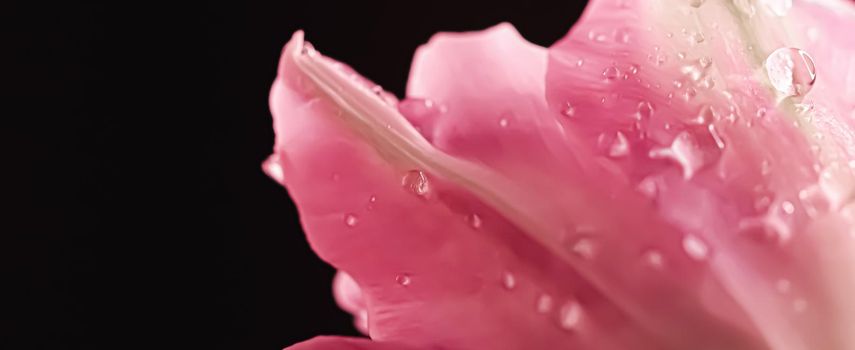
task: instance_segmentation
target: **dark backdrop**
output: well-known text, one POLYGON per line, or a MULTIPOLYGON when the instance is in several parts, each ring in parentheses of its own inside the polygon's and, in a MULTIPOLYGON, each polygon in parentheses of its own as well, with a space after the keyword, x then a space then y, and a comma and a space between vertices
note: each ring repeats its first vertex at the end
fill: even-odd
POLYGON ((151 2, 122 2, 114 5, 62 4, 1 4, 4 131, 2 139, 3 201, 13 208, 4 210, 0 249, 4 299, 0 305, 0 349, 277 349, 318 334, 355 334, 349 316, 337 309, 329 292, 333 270, 315 256, 306 243, 288 193, 262 174, 259 163, 271 152, 273 137, 266 98, 283 44, 300 27, 321 52, 345 62, 397 95, 402 96, 412 52, 435 32, 480 29, 509 20, 532 42, 547 46, 564 34, 582 10, 583 1, 308 1, 249 2, 227 4, 155 5, 151 2))

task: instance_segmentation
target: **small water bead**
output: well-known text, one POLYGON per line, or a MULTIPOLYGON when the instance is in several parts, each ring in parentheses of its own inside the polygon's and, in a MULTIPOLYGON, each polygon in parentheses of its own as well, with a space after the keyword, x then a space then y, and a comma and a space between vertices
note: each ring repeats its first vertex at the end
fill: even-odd
POLYGON ((500 118, 499 123, 500 126, 504 128, 508 126, 509 124, 509 123, 508 119, 503 117, 504 118, 500 118))
POLYGON ((561 328, 569 331, 575 329, 581 321, 583 313, 581 305, 575 301, 569 301, 562 305, 560 312, 559 319, 559 324, 561 328))
POLYGON ((429 193, 430 189, 430 185, 427 177, 422 171, 418 170, 411 170, 405 174, 402 180, 402 185, 405 189, 414 194, 418 196, 424 197, 429 193))
POLYGON ((346 214, 344 217, 344 221, 347 226, 353 228, 351 227, 355 227, 358 223, 358 217, 354 214, 346 214))
POLYGON ((795 207, 792 202, 788 201, 783 201, 781 204, 781 209, 785 214, 790 215, 794 213, 795 211, 795 207))
POLYGON ((580 238, 574 242, 571 248, 572 252, 583 259, 588 260, 592 259, 594 255, 595 251, 594 242, 589 238, 580 238))
POLYGON ((689 5, 695 8, 699 8, 700 6, 704 4, 705 0, 688 0, 689 5))
POLYGON ((603 76, 606 80, 611 81, 616 79, 620 76, 620 72, 618 68, 614 66, 610 66, 606 68, 605 68, 603 72, 602 73, 603 76))
POLYGON ((779 48, 770 54, 765 61, 764 66, 768 77, 773 87, 781 94, 785 97, 796 96, 803 96, 809 92, 815 83, 816 77, 816 70, 814 62, 812 58, 806 51, 796 48, 779 48))
POLYGON ((582 67, 584 64, 584 59, 581 58, 577 60, 576 65, 578 67, 582 67))
POLYGON ((699 238, 691 234, 687 234, 683 239, 682 244, 684 250, 689 257, 697 261, 702 261, 707 259, 709 254, 709 249, 707 245, 699 238))
POLYGON ((819 185, 813 185, 799 191, 798 197, 802 206, 809 217, 813 218, 820 214, 828 211, 830 206, 828 200, 819 185))
POLYGON ((538 313, 544 314, 548 313, 552 310, 554 301, 550 295, 546 294, 543 294, 538 297, 536 304, 536 309, 538 313))
POLYGON ((702 168, 705 164, 704 154, 693 137, 688 133, 684 131, 677 135, 677 136, 669 147, 660 147, 649 150, 648 156, 653 159, 670 159, 676 162, 682 169, 683 177, 687 180, 692 178, 696 172, 702 168))
POLYGON ((395 279, 396 283, 402 286, 409 286, 411 283, 411 278, 409 275, 405 274, 400 274, 395 277, 395 279))
POLYGON ((639 67, 637 64, 631 64, 629 70, 630 74, 634 75, 638 73, 639 67))
POLYGON ((601 42, 607 41, 606 40, 606 35, 602 33, 599 33, 593 30, 592 30, 588 32, 588 39, 592 41, 601 42))
POLYGON ((576 108, 569 102, 565 102, 563 107, 561 111, 562 115, 563 115, 569 118, 574 116, 576 112, 576 108))
POLYGON ((477 214, 473 213, 469 215, 468 215, 466 219, 470 226, 475 229, 479 229, 482 225, 482 221, 481 217, 477 214))
POLYGON ((509 290, 513 289, 516 285, 516 280, 514 275, 509 272, 505 272, 502 276, 502 285, 505 289, 509 290))
POLYGON ((652 267, 656 269, 661 269, 664 265, 664 256, 660 252, 655 250, 651 250, 644 254, 644 259, 647 264, 652 267))
POLYGON ((638 120, 645 120, 649 119, 653 115, 654 109, 651 103, 647 101, 642 101, 637 105, 635 117, 638 120))
POLYGON ((723 150, 725 147, 725 143, 717 128, 716 128, 714 124, 709 124, 707 128, 716 145, 718 149, 723 150))
POLYGON ((609 156, 615 158, 627 156, 630 152, 629 143, 626 137, 623 133, 619 131, 616 135, 615 139, 612 144, 609 150, 609 156))
POLYGON ((615 42, 619 43, 626 44, 630 42, 630 33, 629 29, 625 28, 619 28, 615 30, 614 37, 615 42))
POLYGON ((705 39, 704 35, 699 32, 695 32, 688 35, 689 40, 691 44, 697 44, 702 43, 705 39))

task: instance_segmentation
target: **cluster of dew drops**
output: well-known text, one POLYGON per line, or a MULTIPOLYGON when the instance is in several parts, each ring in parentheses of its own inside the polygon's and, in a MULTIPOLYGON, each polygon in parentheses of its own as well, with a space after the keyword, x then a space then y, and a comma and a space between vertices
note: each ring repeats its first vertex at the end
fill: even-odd
MULTIPOLYGON (((816 71, 813 59, 805 50, 782 46, 769 54, 763 65, 770 84, 781 98, 800 98, 809 92, 816 79, 816 71)), ((569 300, 560 303, 548 293, 541 293, 533 303, 537 313, 556 316, 557 323, 561 328, 569 331, 577 328, 583 317, 584 312, 580 302, 569 300)), ((692 140, 682 134, 677 136, 671 145, 651 150, 647 156, 654 158, 670 158, 682 167, 685 178, 689 179, 697 168, 692 150, 692 140)), ((693 82, 699 88, 713 88, 714 82, 707 74, 713 61, 705 55, 680 68, 686 81, 674 81, 673 86, 677 90, 685 87, 682 97, 688 100, 698 92, 686 82, 693 82)), ((430 196, 431 184, 426 174, 420 170, 409 170, 403 176, 401 182, 403 189, 416 196, 426 199, 430 196)), ((732 0, 735 7, 751 17, 755 14, 755 2, 764 3, 775 15, 784 16, 791 6, 791 0, 732 0)), ((710 249, 702 239, 692 234, 683 237, 682 246, 687 257, 697 261, 704 261, 709 257, 710 249)), ((617 132, 611 139, 611 144, 606 149, 608 156, 616 159, 630 154, 629 142, 623 133, 617 132)), ((602 77, 608 83, 638 74, 639 65, 631 65, 625 70, 613 65, 603 68, 602 77)), ((581 239, 571 246, 571 251, 579 257, 590 259, 594 252, 593 245, 589 239, 581 239)), ((662 253, 656 250, 649 250, 643 254, 643 261, 654 269, 662 269, 667 261, 662 253)), ((430 100, 408 99, 402 103, 420 103, 421 113, 444 112, 444 107, 430 100)), ((650 119, 654 112, 654 107, 649 101, 639 101, 634 117, 638 120, 650 119)), ((507 291, 515 290, 518 283, 516 276, 506 270, 499 278, 499 285, 507 291)), ((465 221, 474 229, 480 229, 483 224, 481 217, 474 212, 465 217, 465 221)), ((661 65, 667 61, 667 56, 661 53, 658 47, 654 47, 654 53, 647 56, 654 64, 661 65)), ((395 282, 402 287, 409 287, 413 282, 410 274, 402 273, 395 276, 395 282)), ((791 281, 781 278, 773 286, 783 295, 791 290, 791 281)), ((359 224, 359 217, 353 213, 346 213, 343 218, 345 226, 353 228, 359 224)), ((705 40, 703 33, 683 31, 692 44, 699 44, 705 40)), ((560 112, 567 118, 576 117, 577 108, 567 101, 560 112)), ((623 29, 615 32, 615 42, 628 43, 630 34, 623 29)), ((713 124, 709 124, 709 130, 719 149, 725 146, 713 124)), ((797 297, 793 302, 793 309, 799 313, 806 308, 806 300, 797 297)), ((497 121, 500 128, 507 128, 511 122, 509 116, 502 114, 497 121)), ((702 123, 708 121, 710 109, 703 109, 696 122, 702 123)), ((590 40, 601 42, 607 40, 605 36, 592 31, 589 36, 590 40)), ((784 201, 780 206, 785 214, 792 213, 792 203, 784 201)), ((686 0, 691 7, 698 8, 704 5, 705 0, 686 0)), ((369 199, 368 210, 372 210, 378 198, 372 195, 369 199)), ((586 62, 581 57, 575 64, 581 68, 586 62)), ((686 59, 686 54, 681 52, 676 55, 681 60, 686 59)), ((647 186, 642 182, 638 188, 643 192, 647 186)), ((766 114, 762 107, 757 114, 766 114)), ((674 34, 666 33, 669 38, 674 34)))

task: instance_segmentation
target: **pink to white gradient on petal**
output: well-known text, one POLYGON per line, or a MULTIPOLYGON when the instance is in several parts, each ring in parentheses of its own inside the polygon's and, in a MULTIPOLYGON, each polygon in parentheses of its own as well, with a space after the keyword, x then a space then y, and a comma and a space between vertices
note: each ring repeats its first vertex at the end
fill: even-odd
POLYGON ((295 345, 291 349, 692 349, 842 350, 855 348, 855 234, 855 124, 855 41, 842 33, 855 28, 855 5, 847 1, 594 0, 569 34, 547 49, 529 43, 508 23, 475 33, 439 33, 415 53, 405 99, 400 101, 344 65, 320 54, 298 32, 286 46, 270 97, 276 135, 274 154, 264 163, 265 172, 288 189, 297 206, 309 243, 322 259, 341 270, 333 283, 336 302, 354 316, 355 326, 372 339, 320 338, 295 345))

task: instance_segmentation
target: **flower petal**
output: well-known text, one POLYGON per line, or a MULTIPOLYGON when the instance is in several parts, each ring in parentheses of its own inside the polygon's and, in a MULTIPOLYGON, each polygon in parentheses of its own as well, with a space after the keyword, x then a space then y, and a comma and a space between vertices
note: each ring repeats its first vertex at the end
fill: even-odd
POLYGON ((366 339, 342 337, 321 336, 313 339, 290 346, 285 350, 415 350, 416 348, 400 344, 376 342, 366 339))

